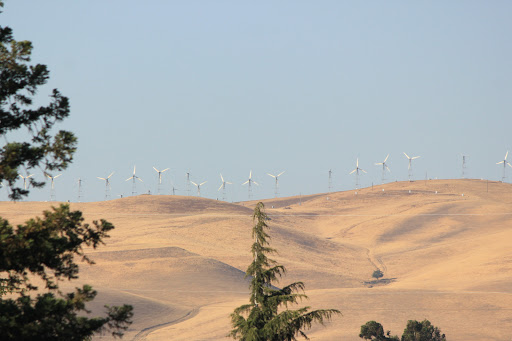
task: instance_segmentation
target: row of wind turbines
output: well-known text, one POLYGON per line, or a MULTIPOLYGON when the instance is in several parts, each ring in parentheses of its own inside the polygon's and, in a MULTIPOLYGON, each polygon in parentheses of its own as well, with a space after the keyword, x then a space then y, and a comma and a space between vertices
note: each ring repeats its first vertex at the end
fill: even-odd
MULTIPOLYGON (((96 177, 99 179, 105 181, 105 200, 110 199, 110 194, 111 190, 110 179, 114 174, 116 172, 112 172, 106 177, 96 177)), ((209 181, 205 181, 198 183, 190 180, 190 172, 186 172, 187 183, 187 187, 191 184, 197 187, 197 196, 201 196, 201 187, 209 181)), ((136 175, 136 168, 134 165, 133 175, 124 181, 132 181, 132 195, 137 195, 136 186, 136 180, 143 181, 140 177, 136 175)), ((226 196, 226 185, 232 185, 233 183, 225 180, 221 173, 220 175, 221 184, 217 191, 222 190, 222 200, 225 200, 226 196)), ((259 185, 257 182, 252 179, 252 169, 249 174, 249 178, 241 185, 248 185, 248 194, 249 200, 252 196, 252 184, 259 185)), ((170 169, 170 167, 160 171, 155 167, 152 168, 158 173, 158 195, 161 192, 162 178, 163 173, 170 169)), ((284 171, 276 175, 268 173, 267 174, 275 179, 275 195, 277 198, 279 191, 278 192, 279 185, 279 177, 286 172, 284 171)), ((173 196, 177 189, 171 182, 173 196)), ((80 194, 81 179, 79 179, 79 192, 80 194)), ((190 193, 190 188, 187 188, 187 192, 190 193)), ((53 187, 53 180, 52 185, 53 187)))
MULTIPOLYGON (((194 185, 197 190, 197 196, 201 196, 201 187, 209 181, 195 182, 190 179, 190 171, 186 173, 187 194, 190 195, 190 184, 194 185)), ((356 166, 349 174, 355 174, 355 187, 359 190, 360 182, 360 176, 368 172, 359 166, 359 158, 356 158, 356 166)), ((386 174, 392 172, 387 163, 390 155, 389 153, 382 162, 375 163, 375 166, 382 166, 382 183, 386 182, 386 174)), ((109 200, 111 195, 111 187, 110 180, 115 172, 111 172, 107 177, 96 177, 100 180, 105 181, 105 200, 109 200)), ((132 176, 124 181, 132 181, 132 195, 137 195, 137 190, 136 185, 138 181, 143 182, 142 178, 136 175, 136 165, 134 167, 132 176)), ((421 157, 419 156, 409 156, 407 153, 403 152, 408 161, 408 180, 412 182, 413 176, 413 161, 421 157)), ((45 172, 45 176, 51 181, 50 201, 55 201, 55 180, 63 174, 59 174, 54 176, 45 172)), ((249 201, 252 197, 252 188, 253 184, 259 186, 259 184, 252 177, 252 171, 251 169, 248 179, 240 185, 247 185, 249 201)), ((279 178, 286 172, 283 171, 276 175, 268 173, 266 174, 275 180, 274 189, 275 198, 279 196, 279 178)), ((233 183, 225 180, 222 174, 220 174, 221 184, 217 191, 222 191, 222 200, 226 200, 226 185, 233 185, 233 183)), ((158 185, 157 194, 161 193, 163 174, 171 168, 160 170, 153 166, 154 171, 158 174, 158 185)), ((509 152, 507 151, 503 160, 496 163, 503 166, 502 182, 506 177, 506 173, 507 165, 512 168, 512 164, 507 161, 509 152)), ((30 185, 29 180, 35 174, 28 174, 24 176, 19 173, 19 177, 23 180, 23 186, 26 190, 30 185)), ((465 178, 466 163, 469 156, 462 154, 462 178, 465 178)), ((77 182, 78 184, 78 201, 81 201, 82 193, 82 180, 80 177, 77 182)), ((330 193, 332 188, 332 169, 328 173, 329 181, 328 185, 330 193)), ((177 189, 171 181, 172 189, 172 194, 175 195, 177 189)))

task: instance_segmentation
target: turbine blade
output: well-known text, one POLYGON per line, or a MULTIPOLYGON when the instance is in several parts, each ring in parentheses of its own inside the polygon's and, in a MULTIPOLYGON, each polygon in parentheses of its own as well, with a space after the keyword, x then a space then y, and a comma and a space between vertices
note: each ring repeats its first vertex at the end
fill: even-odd
POLYGON ((170 169, 171 168, 167 168, 163 170, 160 172, 162 173, 170 169))
POLYGON ((387 166, 385 166, 388 171, 391 172, 390 168, 386 165, 387 166))
POLYGON ((499 162, 495 163, 497 164, 506 163, 504 162, 506 161, 501 161, 499 162))
POLYGON ((375 165, 383 165, 383 163, 375 163, 375 165))
POLYGON ((203 185, 208 182, 206 181, 204 181, 204 182, 199 185, 201 186, 203 185))
POLYGON ((420 156, 416 156, 412 158, 412 160, 422 157, 420 156))
POLYGON ((249 180, 245 182, 241 185, 244 185, 248 183, 249 181, 249 180))
POLYGON ((229 184, 233 184, 231 182, 227 182, 227 181, 224 183, 229 184))
POLYGON ((153 165, 153 169, 157 172, 160 173, 160 171, 158 171, 153 165))
POLYGON ((404 152, 403 152, 405 156, 409 159, 411 158, 404 152))
POLYGON ((277 175, 278 177, 285 173, 285 171, 281 172, 281 173, 277 175))
POLYGON ((219 192, 220 190, 223 186, 225 184, 221 184, 221 185, 218 190, 219 192))
POLYGON ((144 181, 140 178, 138 177, 137 177, 135 178, 137 179, 142 182, 144 181))
POLYGON ((358 168, 355 169, 348 174, 353 174, 357 169, 358 168))
POLYGON ((250 172, 249 179, 251 179, 252 175, 252 169, 250 172))
POLYGON ((222 175, 220 172, 221 181, 224 182, 224 180, 222 175))
POLYGON ((23 179, 25 179, 25 177, 24 177, 20 174, 18 174, 20 178, 21 177, 23 179))
POLYGON ((106 182, 106 179, 105 178, 97 177, 97 178, 101 180, 105 180, 106 182))
POLYGON ((388 154, 383 162, 386 162, 389 156, 389 154, 388 154))
POLYGON ((356 160, 356 165, 358 168, 358 157, 356 160))
POLYGON ((106 178, 110 178, 115 172, 113 172, 106 178))
POLYGON ((271 174, 267 173, 267 175, 271 176, 271 177, 275 178, 277 177, 271 174))
POLYGON ((63 174, 60 174, 56 176, 55 175, 54 179, 57 178, 63 174))
POLYGON ((134 178, 133 176, 129 178, 124 181, 128 181, 134 178))
POLYGON ((512 165, 511 164, 507 162, 507 166, 508 164, 512 169, 512 165))
POLYGON ((506 160, 509 152, 507 151, 505 156, 505 160, 506 160))
POLYGON ((259 186, 259 184, 253 180, 252 182, 257 185, 259 186))
POLYGON ((360 169, 362 172, 367 173, 365 170, 361 169, 360 169))
POLYGON ((191 181, 190 181, 193 185, 198 186, 195 182, 191 181))

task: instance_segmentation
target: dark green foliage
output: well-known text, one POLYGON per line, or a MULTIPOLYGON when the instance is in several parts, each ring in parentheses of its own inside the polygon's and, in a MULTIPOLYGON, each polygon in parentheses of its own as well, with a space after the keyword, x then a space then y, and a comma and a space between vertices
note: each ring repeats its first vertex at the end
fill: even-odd
MULTIPOLYGON (((41 64, 29 65, 32 48, 31 41, 15 41, 10 27, 0 27, 0 133, 7 141, 10 132, 24 130, 28 139, 24 141, 9 141, 0 150, 0 183, 6 181, 10 190, 10 199, 18 200, 27 195, 29 191, 15 185, 21 170, 27 171, 36 167, 46 172, 58 171, 66 168, 71 161, 76 148, 76 138, 71 132, 61 130, 53 135, 52 130, 53 126, 68 116, 70 111, 68 98, 61 95, 57 89, 53 90, 50 96, 50 102, 47 106, 33 107, 33 98, 36 94, 39 87, 47 83, 49 72, 46 66, 41 64)), ((35 187, 41 187, 45 183, 29 178, 30 184, 35 187)))
POLYGON ((251 277, 250 289, 251 293, 249 304, 238 307, 231 315, 233 329, 230 334, 234 339, 248 341, 284 341, 295 340, 298 335, 308 338, 304 331, 310 329, 314 321, 323 324, 325 320, 329 320, 333 315, 340 314, 339 310, 333 309, 309 311, 310 307, 305 307, 295 310, 288 310, 288 305, 295 304, 308 297, 303 293, 297 293, 304 290, 304 284, 300 282, 293 283, 280 289, 274 287, 273 282, 277 281, 286 271, 284 267, 266 256, 277 251, 269 247, 269 236, 265 231, 268 227, 266 223, 269 217, 263 212, 264 206, 261 202, 256 205, 253 217, 256 223, 252 231, 252 236, 255 240, 252 246, 253 261, 246 271, 246 277, 251 277))
POLYGON ((106 329, 111 329, 114 336, 122 336, 122 331, 126 330, 128 323, 127 322, 133 315, 131 307, 126 305, 119 307, 107 307, 107 317, 88 318, 77 314, 85 310, 85 303, 93 300, 97 293, 89 286, 85 286, 81 289, 77 288, 76 292, 68 294, 62 298, 58 298, 52 293, 37 295, 35 299, 25 296, 21 296, 15 300, 0 300, 0 330, 2 331, 1 340, 48 340, 77 341, 90 339, 94 333, 100 332, 106 329))
POLYGON ((365 325, 361 326, 361 329, 359 337, 366 340, 385 341, 387 340, 392 341, 399 341, 399 338, 396 336, 390 336, 389 330, 385 336, 383 326, 379 323, 375 321, 368 321, 365 325))
MULTIPOLYGON (((409 320, 402 336, 401 341, 446 341, 445 335, 441 333, 440 329, 434 326, 427 320, 420 322, 412 320, 409 320)), ((379 323, 375 321, 370 321, 361 327, 361 331, 359 337, 368 340, 373 340, 380 341, 382 340, 399 341, 398 336, 390 336, 390 331, 387 332, 385 337, 383 326, 379 323)))
POLYGON ((427 320, 420 322, 413 320, 409 320, 402 336, 401 341, 446 341, 445 334, 441 334, 440 329, 434 326, 427 320))
POLYGON ((379 269, 378 269, 373 272, 372 277, 378 279, 383 277, 384 275, 384 273, 379 269))
POLYGON ((89 263, 93 263, 83 252, 84 245, 95 248, 108 238, 107 232, 113 229, 113 225, 104 220, 93 222, 92 226, 84 223, 81 211, 70 211, 68 204, 59 207, 43 213, 43 218, 34 218, 15 228, 0 217, 0 275, 5 274, 1 281, 1 292, 17 294, 18 298, 0 299, 0 320, 1 340, 84 340, 99 332, 110 329, 114 336, 122 336, 122 332, 130 325, 133 314, 131 306, 107 307, 107 317, 89 318, 84 316, 85 304, 93 300, 97 293, 88 285, 71 293, 58 297, 55 293, 58 280, 77 278, 79 269, 75 261, 75 256, 89 263), (49 292, 31 297, 29 293, 37 288, 28 280, 35 276, 43 280, 49 292))

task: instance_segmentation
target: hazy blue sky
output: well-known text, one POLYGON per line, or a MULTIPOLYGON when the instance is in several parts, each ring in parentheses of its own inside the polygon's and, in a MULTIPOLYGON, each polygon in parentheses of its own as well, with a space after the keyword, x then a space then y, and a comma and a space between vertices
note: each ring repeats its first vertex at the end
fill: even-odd
MULTIPOLYGON (((228 186, 228 200, 247 200, 247 188, 241 185, 253 170, 253 178, 262 185, 254 190, 254 197, 273 197, 273 179, 265 174, 286 171, 280 179, 281 196, 327 192, 328 169, 332 169, 334 190, 354 189, 355 179, 348 174, 355 166, 357 156, 368 174, 361 177, 362 186, 380 183, 381 169, 373 164, 389 155, 390 180, 407 180, 407 160, 402 152, 421 157, 413 162, 414 178, 460 178, 462 153, 468 154, 468 175, 474 178, 501 179, 502 169, 497 164, 512 147, 511 122, 512 1, 267 1, 251 2, 229 1, 72 1, 6 0, 0 24, 12 27, 17 40, 31 40, 34 45, 33 63, 47 64, 52 73, 49 85, 39 93, 44 101, 51 88, 57 88, 71 100, 72 115, 61 127, 76 132, 80 145, 73 164, 56 182, 56 199, 76 201, 78 177, 84 180, 84 201, 103 200, 105 183, 95 177, 104 177, 112 172, 112 198, 132 193, 130 178, 134 164, 144 183, 138 183, 137 192, 156 192, 157 173, 151 167, 172 169, 164 174, 165 194, 169 193, 171 177, 181 194, 185 194, 185 174, 189 169, 194 182, 209 181, 200 189, 204 197, 219 198, 220 175, 235 185, 228 186)), ((32 191, 29 200, 49 200, 50 188, 32 191)), ((7 198, 3 188, 0 198, 7 198)))

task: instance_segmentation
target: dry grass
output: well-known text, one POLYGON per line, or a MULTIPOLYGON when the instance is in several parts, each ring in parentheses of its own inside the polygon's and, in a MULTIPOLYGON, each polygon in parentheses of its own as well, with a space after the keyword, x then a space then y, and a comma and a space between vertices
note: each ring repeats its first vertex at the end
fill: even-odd
MULTIPOLYGON (((344 315, 323 326, 315 327, 309 334, 312 340, 358 340, 359 327, 369 320, 377 320, 393 333, 400 335, 408 319, 428 319, 445 332, 450 340, 506 340, 512 328, 512 253, 509 248, 512 237, 512 185, 478 180, 433 180, 413 182, 400 182, 354 191, 265 200, 270 218, 272 245, 280 252, 275 258, 289 269, 283 283, 299 280, 306 282, 310 305, 316 308, 338 308, 344 315), (371 287, 364 284, 378 266, 385 274, 385 278, 395 278, 395 282, 371 287)), ((248 301, 248 286, 243 274, 250 261, 250 244, 251 215, 255 202, 232 204, 192 197, 143 195, 105 202, 72 204, 72 208, 82 210, 87 220, 105 218, 116 226, 105 246, 89 252, 97 264, 93 266, 82 266, 80 280, 65 286, 90 283, 101 293, 92 310, 99 311, 103 304, 130 303, 135 306, 135 322, 124 339, 131 340, 223 340, 230 329, 229 315, 235 307, 248 301)), ((0 204, 0 214, 14 223, 19 223, 50 207, 49 203, 24 202, 0 204)))

